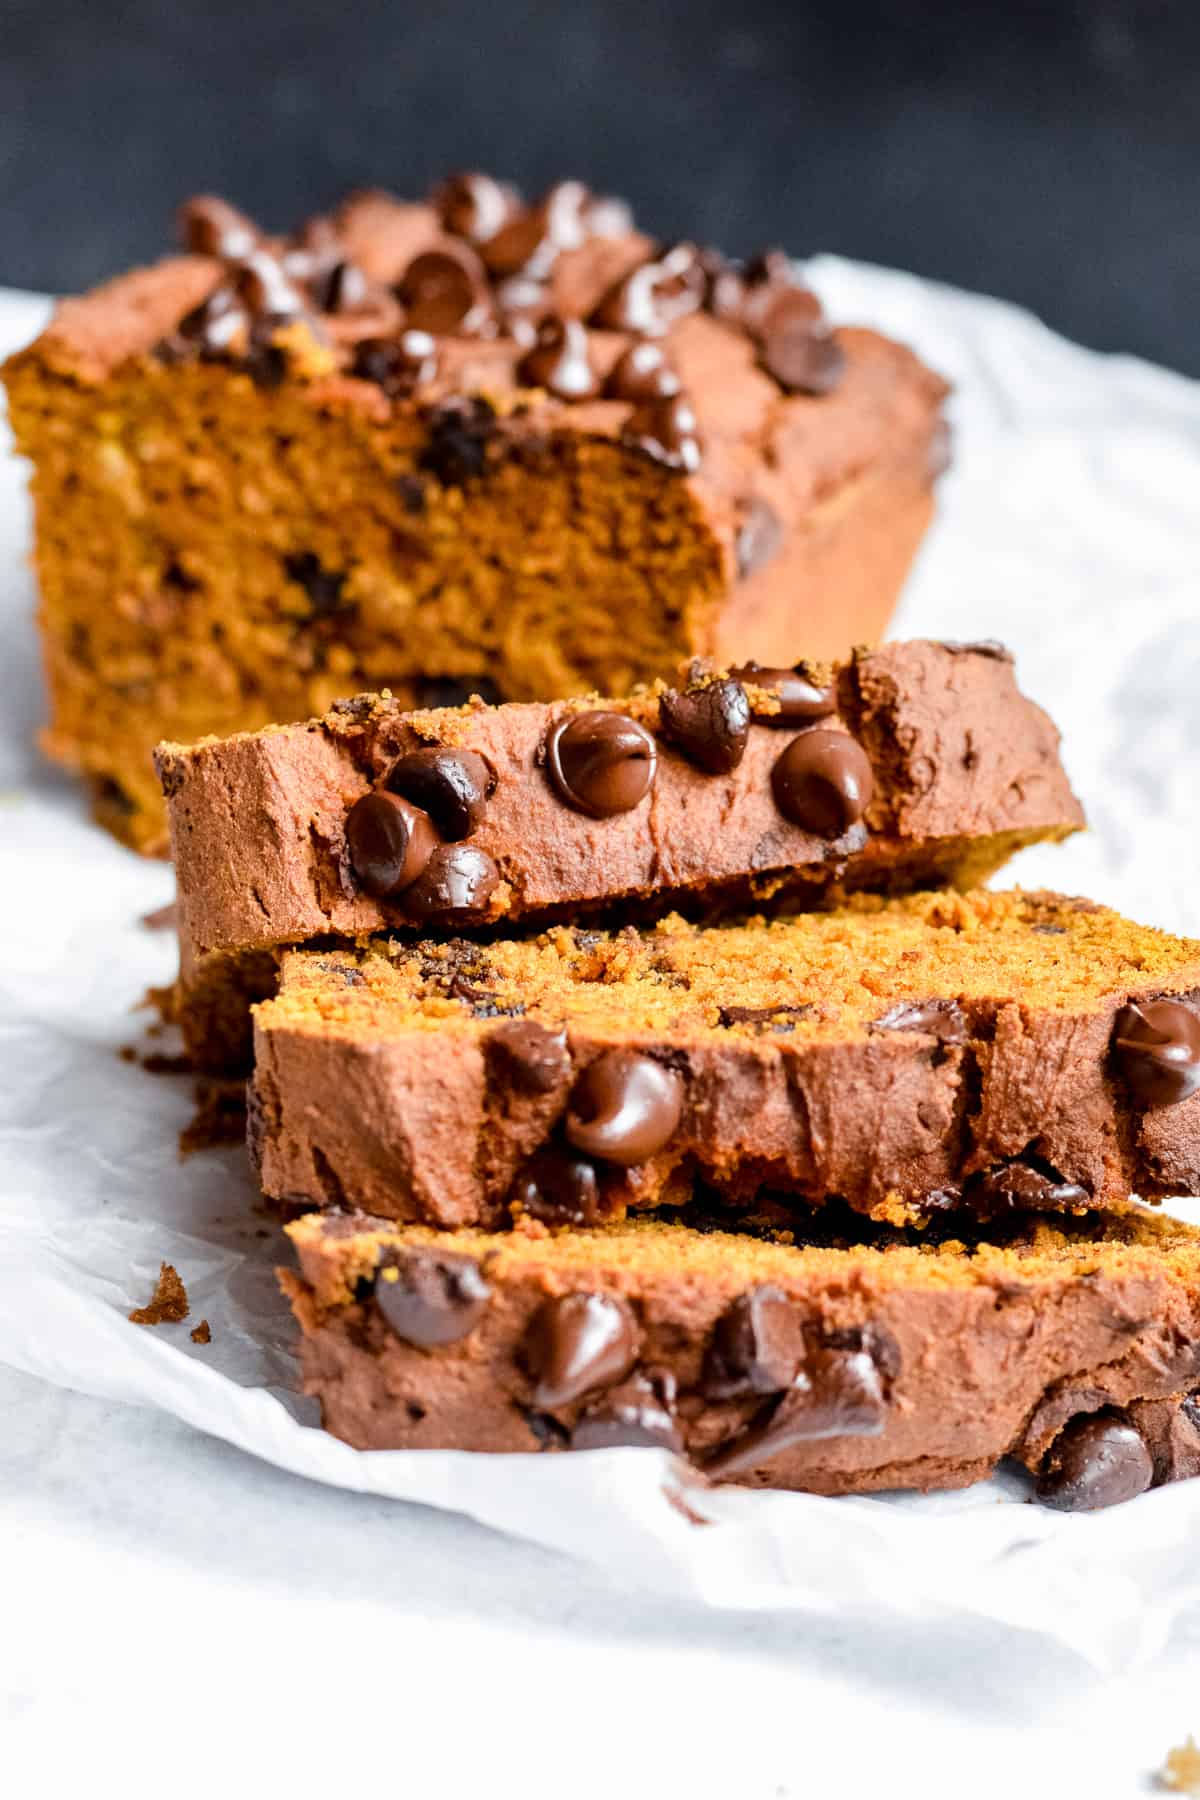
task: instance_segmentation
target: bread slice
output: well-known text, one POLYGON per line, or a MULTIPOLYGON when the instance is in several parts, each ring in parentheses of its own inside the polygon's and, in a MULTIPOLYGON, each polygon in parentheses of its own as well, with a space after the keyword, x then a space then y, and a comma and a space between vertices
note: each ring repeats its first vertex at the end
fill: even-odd
POLYGON ((1059 759, 1057 733, 1046 715, 1018 691, 1010 659, 996 645, 952 646, 914 641, 859 654, 836 670, 693 672, 679 687, 644 689, 631 698, 407 713, 391 698, 362 696, 307 724, 158 750, 178 878, 185 1032, 195 1060, 215 1067, 244 1055, 215 996, 239 980, 236 956, 331 935, 355 939, 383 929, 470 934, 617 909, 623 921, 682 908, 696 917, 736 905, 813 906, 836 891, 980 883, 1022 845, 1068 836, 1083 820, 1059 759))
POLYGON ((365 946, 287 952, 278 997, 256 1008, 252 1135, 265 1193, 288 1204, 345 1206, 443 1227, 489 1226, 527 1213, 555 1224, 612 1221, 629 1209, 688 1202, 699 1184, 722 1207, 743 1209, 766 1186, 797 1220, 831 1195, 880 1220, 921 1221, 956 1208, 987 1217, 1018 1207, 1067 1211, 1200 1189, 1200 944, 1139 926, 1089 902, 1039 892, 856 896, 837 910, 703 927, 673 917, 650 929, 602 932, 556 927, 541 935, 487 942, 374 940, 365 946))
POLYGON ((779 1242, 643 1218, 604 1230, 439 1233, 352 1214, 306 1217, 289 1227, 301 1273, 280 1272, 301 1327, 304 1391, 320 1399, 325 1427, 359 1449, 448 1448, 503 1452, 656 1444, 679 1450, 711 1478, 828 1494, 967 1485, 1011 1454, 1040 1475, 1043 1498, 1062 1508, 1098 1507, 1200 1470, 1200 1411, 1190 1397, 1200 1382, 1200 1232, 1130 1207, 1057 1224, 1015 1216, 993 1229, 991 1242, 945 1236, 935 1242, 885 1230, 864 1244, 862 1222, 821 1216, 805 1241, 779 1242))

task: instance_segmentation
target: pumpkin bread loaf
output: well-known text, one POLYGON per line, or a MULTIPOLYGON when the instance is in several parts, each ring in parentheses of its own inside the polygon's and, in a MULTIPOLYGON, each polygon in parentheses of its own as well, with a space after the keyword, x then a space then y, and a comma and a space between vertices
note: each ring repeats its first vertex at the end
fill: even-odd
POLYGON ((364 946, 288 952, 278 997, 256 1008, 252 1140, 266 1194, 291 1206, 335 1206, 456 1229, 531 1217, 554 1225, 613 1222, 632 1209, 684 1203, 700 1181, 732 1223, 765 1186, 800 1221, 829 1195, 876 1219, 918 1223, 955 1211, 986 1220, 1016 1209, 1081 1212, 1103 1203, 1200 1191, 1200 944, 1139 926, 1089 902, 1031 892, 855 897, 837 910, 706 926, 671 918, 652 928, 603 932, 558 926, 539 936, 491 941, 378 939, 364 946))
POLYGON ((1011 662, 998 646, 910 643, 859 653, 837 668, 692 670, 679 686, 645 688, 629 698, 407 712, 390 697, 362 696, 307 724, 158 750, 178 878, 181 943, 181 1014, 189 1051, 199 1066, 234 1066, 247 1055, 246 1001, 268 993, 274 976, 266 951, 316 937, 359 938, 384 928, 455 934, 614 910, 624 921, 682 907, 701 917, 734 905, 812 906, 836 891, 979 883, 1023 844, 1066 836, 1083 822, 1063 770, 1053 723, 1017 689, 1011 662))
MULTIPOLYGON (((1200 1469, 1200 1232, 1130 1207, 1054 1223, 1013 1215, 979 1238, 876 1232, 876 1242, 846 1241, 838 1221, 821 1214, 788 1242, 689 1228, 674 1220, 632 1220, 605 1230, 438 1233, 352 1214, 310 1215, 289 1227, 301 1273, 280 1272, 300 1324, 304 1390, 320 1400, 325 1426, 358 1449, 445 1448, 500 1452, 656 1445, 684 1454, 707 1478, 826 1494, 959 1487, 985 1476, 1008 1454, 1038 1475, 1041 1498, 1064 1510, 1099 1508, 1200 1469)), ((703 1485, 688 1488, 687 1503, 704 1518, 703 1485)))
POLYGON ((692 655, 778 664, 802 641, 823 657, 880 637, 933 509, 933 482, 946 461, 945 384, 905 348, 867 329, 831 329, 788 258, 771 252, 740 266, 688 243, 660 247, 636 230, 625 207, 566 180, 531 204, 488 177, 467 175, 418 206, 365 192, 286 239, 270 238, 225 202, 200 197, 181 210, 183 253, 61 304, 46 331, 4 369, 17 445, 33 466, 35 554, 51 712, 44 749, 88 779, 99 819, 138 849, 165 846, 164 815, 150 760, 154 745, 315 715, 337 697, 387 686, 409 705, 435 704, 446 688, 514 699, 621 691, 692 655))

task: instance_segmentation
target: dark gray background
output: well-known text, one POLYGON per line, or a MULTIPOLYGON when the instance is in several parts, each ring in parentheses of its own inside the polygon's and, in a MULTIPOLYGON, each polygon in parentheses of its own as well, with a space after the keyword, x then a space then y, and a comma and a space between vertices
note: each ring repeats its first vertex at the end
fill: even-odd
POLYGON ((86 285, 164 247, 175 200, 192 190, 215 187, 276 228, 366 182, 419 195, 450 165, 485 165, 534 187, 567 172, 631 197, 650 231, 701 237, 741 252, 775 240, 798 252, 822 248, 904 267, 1023 301, 1070 335, 1100 347, 1130 349, 1200 373, 1200 9, 1193 0, 1093 0, 1087 4, 913 0, 587 0, 462 0, 248 3, 231 0, 0 0, 0 282, 61 290, 86 285))

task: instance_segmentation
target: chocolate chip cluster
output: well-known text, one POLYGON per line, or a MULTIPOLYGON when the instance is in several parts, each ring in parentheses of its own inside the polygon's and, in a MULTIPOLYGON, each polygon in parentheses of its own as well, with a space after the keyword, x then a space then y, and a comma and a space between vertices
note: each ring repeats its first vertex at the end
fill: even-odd
POLYGON ((486 760, 474 751, 425 746, 402 754, 389 770, 384 784, 361 798, 350 808, 345 825, 346 854, 356 887, 377 899, 402 899, 406 912, 419 922, 434 919, 450 924, 468 923, 486 917, 490 900, 501 878, 496 863, 484 850, 465 842, 480 825, 496 780, 486 760))
MULTIPOLYGON (((879 1435, 884 1428, 892 1385, 899 1375, 899 1351, 889 1333, 873 1325, 808 1342, 800 1307, 779 1289, 764 1284, 736 1298, 715 1323, 703 1360, 698 1392, 704 1400, 758 1402, 748 1421, 701 1459, 706 1472, 719 1478, 759 1466, 796 1443, 834 1437, 879 1435)), ((677 1416, 677 1382, 672 1372, 642 1359, 643 1332, 633 1306, 621 1295, 597 1291, 572 1291, 547 1298, 534 1312, 515 1351, 529 1389, 528 1416, 532 1432, 544 1444, 575 1450, 649 1444, 680 1451, 685 1445, 677 1416), (567 1408, 577 1412, 570 1426, 555 1416, 567 1408)), ((387 1326, 402 1340, 428 1352, 463 1341, 483 1323, 492 1295, 486 1276, 472 1258, 429 1250, 385 1253, 375 1278, 374 1301, 387 1326)))
POLYGON ((224 262, 225 279, 159 348, 164 358, 234 360, 265 384, 281 380, 287 363, 278 333, 302 319, 317 342, 325 338, 320 316, 360 316, 368 327, 351 352, 350 372, 400 399, 432 383, 439 372, 439 339, 505 337, 517 343, 516 381, 569 404, 604 397, 632 407, 620 433, 627 446, 680 473, 695 473, 703 457, 696 417, 662 341, 683 318, 702 310, 751 338, 759 364, 785 392, 820 396, 835 388, 844 370, 844 353, 824 325, 820 307, 782 251, 767 251, 741 265, 688 241, 653 248, 587 300, 580 317, 555 284, 563 259, 598 244, 636 240, 628 207, 573 180, 559 181, 534 202, 486 173, 454 175, 432 195, 444 237, 412 258, 390 287, 371 280, 351 257, 332 219, 317 216, 281 245, 268 241, 250 219, 219 198, 202 195, 184 204, 178 219, 185 248, 224 262), (596 366, 589 331, 620 334, 632 340, 605 375, 596 366))

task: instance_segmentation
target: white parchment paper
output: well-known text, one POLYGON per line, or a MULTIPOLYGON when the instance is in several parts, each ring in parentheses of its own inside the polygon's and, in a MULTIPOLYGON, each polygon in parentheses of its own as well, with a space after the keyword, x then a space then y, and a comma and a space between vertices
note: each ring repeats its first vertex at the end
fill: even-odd
MULTIPOLYGON (((192 1109, 188 1085, 120 1059, 122 1045, 146 1045, 138 997, 173 973, 173 942, 139 921, 172 896, 170 871, 122 851, 89 823, 75 788, 40 765, 29 743, 41 713, 21 472, 10 461, 0 478, 0 1361, 71 1388, 163 1410, 280 1466, 330 1484, 442 1506, 601 1565, 613 1579, 727 1608, 792 1610, 831 1620, 891 1614, 930 1628, 964 1614, 1046 1634, 1109 1669, 1155 1652, 1180 1614, 1200 1611, 1200 1482, 1167 1488, 1107 1514, 1066 1518, 1028 1505, 1028 1486, 1015 1474, 958 1495, 848 1499, 688 1490, 708 1526, 693 1525, 664 1495, 680 1475, 665 1452, 627 1451, 560 1457, 354 1452, 316 1429, 312 1407, 294 1397, 289 1318, 272 1279, 281 1241, 260 1212, 241 1155, 230 1149, 179 1160, 175 1140, 192 1109), (149 1298, 162 1259, 181 1270, 193 1305, 188 1324, 151 1330, 129 1325, 127 1311, 149 1298), (192 1345, 189 1328, 205 1316, 211 1344, 192 1345)), ((1056 715, 1093 830, 1067 847, 1026 853, 1013 879, 1088 893, 1151 923, 1199 933, 1197 787, 1200 782, 1200 386, 1129 359, 1099 357, 1067 344, 1012 307, 825 258, 811 271, 835 318, 875 323, 909 341, 956 383, 957 467, 943 485, 943 507, 897 620, 896 634, 1004 638, 1018 653, 1022 684, 1056 715)), ((44 302, 0 294, 0 353, 28 338, 44 316, 44 302)))

